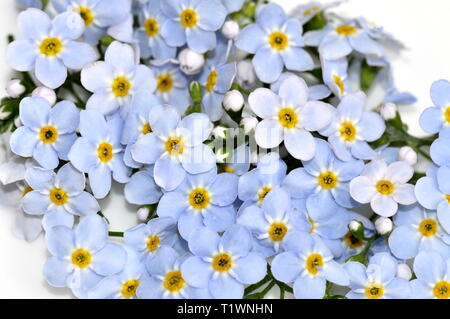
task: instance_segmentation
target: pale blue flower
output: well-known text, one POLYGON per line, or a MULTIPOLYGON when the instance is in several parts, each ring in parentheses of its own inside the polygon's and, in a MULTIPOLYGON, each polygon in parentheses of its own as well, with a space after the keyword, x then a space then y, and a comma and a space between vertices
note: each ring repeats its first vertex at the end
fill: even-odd
POLYGON ((324 82, 333 93, 337 97, 341 98, 351 91, 352 91, 352 88, 349 75, 348 64, 348 60, 345 58, 334 60, 322 60, 322 74, 324 82))
POLYGON ((64 226, 72 228, 74 223, 74 216, 86 216, 95 214, 100 211, 100 206, 94 197, 85 191, 85 178, 84 174, 78 171, 69 163, 62 166, 56 174, 52 170, 48 170, 36 167, 28 167, 26 174, 25 179, 32 190, 25 195, 22 200, 22 208, 27 214, 34 215, 44 215, 42 222, 44 230, 47 230, 54 226, 64 226))
POLYGON ((215 232, 206 228, 200 228, 195 230, 189 238, 189 248, 194 256, 187 259, 181 266, 181 271, 186 282, 193 287, 203 288, 207 288, 213 298, 224 299, 231 299, 242 298, 244 294, 244 285, 249 284, 253 284, 263 279, 266 274, 266 261, 261 255, 251 252, 252 242, 252 238, 250 233, 244 226, 234 225, 227 229, 221 237, 215 232))
POLYGON ((185 180, 173 191, 165 193, 159 202, 157 210, 158 217, 171 217, 178 222, 178 229, 182 237, 187 240, 192 232, 196 228, 205 226, 217 232, 222 232, 235 223, 236 213, 235 209, 232 205, 237 196, 237 190, 238 178, 236 174, 227 173, 217 174, 216 167, 206 173, 196 174, 187 174, 185 180))
POLYGON ((336 1, 324 4, 316 1, 312 1, 310 2, 296 7, 291 16, 298 19, 301 23, 303 25, 310 21, 318 14, 324 13, 324 11, 330 8, 336 7, 340 5, 343 1, 336 1))
POLYGON ((367 101, 365 93, 360 92, 345 95, 337 107, 335 116, 328 127, 320 131, 320 134, 327 137, 329 142, 338 158, 344 161, 349 161, 354 157, 366 160, 378 158, 376 152, 369 146, 367 142, 372 142, 380 138, 384 132, 386 127, 384 122, 380 115, 374 112, 363 112, 367 101))
POLYGON ((39 97, 25 97, 20 104, 20 118, 23 125, 14 131, 10 139, 10 145, 12 152, 23 157, 33 157, 43 168, 53 169, 57 167, 60 159, 68 161, 68 153, 77 137, 76 133, 79 123, 79 112, 74 104, 69 101, 62 101, 51 107, 47 100, 39 97))
POLYGON ((333 255, 320 238, 316 235, 310 235, 300 232, 291 232, 286 236, 284 244, 286 252, 280 254, 275 257, 272 263, 272 273, 277 280, 287 283, 294 283, 294 296, 299 299, 320 299, 324 297, 326 288, 326 282, 328 281, 341 286, 347 286, 349 283, 349 279, 342 266, 333 260, 333 255))
POLYGON ((431 88, 431 97, 433 102, 435 106, 429 108, 425 110, 422 114, 420 118, 420 124, 423 130, 428 133, 433 134, 438 133, 444 130, 449 130, 450 126, 450 82, 446 80, 439 80, 441 81, 434 82, 431 88))
POLYGON ((146 66, 137 63, 136 59, 135 52, 130 45, 115 41, 110 45, 106 51, 104 61, 100 61, 89 65, 81 70, 81 81, 84 87, 93 94, 87 101, 86 108, 96 110, 105 115, 112 114, 120 107, 122 117, 126 118, 130 108, 130 103, 133 96, 140 91, 146 91, 153 92, 156 88, 156 82, 153 71, 146 66))
POLYGON ((304 71, 313 69, 314 65, 312 58, 302 47, 305 45, 302 36, 303 31, 300 22, 294 19, 288 19, 283 9, 278 5, 274 3, 269 3, 257 11, 256 19, 256 23, 246 26, 239 34, 236 41, 236 46, 242 50, 255 55, 252 61, 257 75, 262 82, 271 83, 277 80, 281 74, 284 66, 289 70, 296 71, 304 71))
POLYGON ((379 253, 370 258, 367 268, 362 263, 356 262, 349 262, 343 265, 349 276, 351 291, 345 296, 350 299, 405 299, 410 298, 412 292, 409 282, 405 279, 396 277, 397 269, 397 262, 389 253, 379 253))
POLYGON ((326 103, 318 101, 308 101, 309 95, 309 90, 304 80, 299 77, 288 77, 281 85, 278 95, 266 88, 260 88, 251 93, 249 97, 249 102, 250 106, 257 116, 263 119, 256 127, 255 136, 256 142, 260 147, 268 149, 276 147, 283 141, 288 151, 294 158, 307 161, 312 159, 316 151, 316 144, 312 134, 310 132, 322 130, 329 125, 332 119, 333 111, 333 107, 326 103))
POLYGON ((117 113, 106 120, 99 112, 92 110, 86 110, 81 112, 80 117, 80 129, 81 137, 78 138, 71 149, 68 156, 72 164, 80 171, 88 174, 91 188, 96 198, 103 198, 107 195, 111 188, 111 175, 118 183, 124 183, 128 182, 131 170, 126 166, 123 160, 123 148, 119 141, 122 133, 123 121, 117 113))
POLYGON ((167 44, 173 47, 180 47, 186 44, 189 48, 200 53, 204 53, 209 50, 213 49, 216 45, 216 37, 215 33, 222 25, 225 19, 227 13, 225 7, 217 0, 166 0, 161 8, 162 12, 166 15, 167 19, 163 24, 161 28, 161 33, 167 44))
POLYGON ((53 89, 62 85, 65 81, 67 77, 67 68, 79 70, 89 63, 94 61, 99 57, 96 52, 89 44, 73 41, 80 37, 84 30, 84 22, 77 13, 69 12, 63 13, 55 17, 52 21, 46 13, 38 9, 31 8, 24 11, 19 14, 18 21, 19 29, 22 35, 26 39, 14 41, 8 45, 6 59, 9 65, 14 69, 20 71, 35 71, 36 78, 46 86, 53 89))
POLYGON ((315 156, 312 160, 303 162, 304 167, 295 169, 289 173, 283 183, 283 187, 288 191, 293 198, 306 200, 306 206, 310 215, 314 219, 319 219, 328 217, 336 212, 339 206, 350 208, 357 207, 358 203, 351 199, 349 192, 349 182, 360 174, 364 166, 363 161, 355 160, 348 162, 341 161, 335 157, 328 143, 320 139, 316 139, 317 150, 315 156))
MULTIPOLYGON (((326 85, 318 84, 319 85, 314 85, 309 87, 309 93, 308 100, 322 100, 330 96, 332 92, 330 90, 326 85)), ((291 72, 283 72, 277 81, 273 82, 270 87, 271 90, 278 94, 280 90, 281 84, 289 77, 294 77, 298 76, 291 72)))
POLYGON ((85 27, 83 38, 85 42, 95 45, 101 37, 105 35, 108 27, 120 24, 126 20, 131 8, 130 1, 118 0, 51 0, 54 9, 58 12, 72 11, 78 13, 84 21, 85 27))
POLYGON ((88 290, 92 288, 99 283, 102 278, 118 273, 123 270, 126 260, 126 252, 120 245, 108 242, 108 229, 105 221, 97 215, 82 218, 75 231, 65 226, 56 226, 48 230, 45 236, 47 247, 52 256, 44 265, 43 273, 49 284, 55 287, 69 287, 77 296, 85 296, 88 290))
POLYGON ((154 176, 156 183, 167 191, 171 191, 178 187, 184 179, 187 173, 193 174, 197 174, 209 171, 215 166, 215 156, 211 148, 203 143, 209 136, 212 130, 212 124, 205 114, 197 113, 192 114, 182 119, 176 110, 172 107, 166 107, 163 114, 158 121, 152 124, 152 132, 140 137, 136 142, 131 149, 131 153, 134 160, 140 163, 147 164, 155 164, 154 171, 154 176))
POLYGON ((407 205, 415 204, 416 200, 414 193, 414 185, 406 183, 413 177, 414 170, 410 165, 403 161, 399 161, 388 165, 382 160, 375 160, 366 165, 360 176, 353 179, 350 184, 350 193, 352 198, 358 202, 364 204, 370 203, 372 210, 377 214, 384 217, 390 217, 396 214, 398 208, 398 204, 407 205))
POLYGON ((407 259, 414 258, 420 252, 434 250, 440 253, 446 258, 450 257, 450 236, 445 231, 439 223, 437 219, 436 213, 426 210, 419 205, 414 205, 407 207, 402 207, 394 218, 395 227, 389 238, 389 246, 393 254, 397 257, 403 259, 407 259))
POLYGON ((430 148, 430 155, 434 163, 438 166, 445 166, 449 165, 450 161, 450 130, 443 130, 440 134, 438 138, 433 142, 430 148))

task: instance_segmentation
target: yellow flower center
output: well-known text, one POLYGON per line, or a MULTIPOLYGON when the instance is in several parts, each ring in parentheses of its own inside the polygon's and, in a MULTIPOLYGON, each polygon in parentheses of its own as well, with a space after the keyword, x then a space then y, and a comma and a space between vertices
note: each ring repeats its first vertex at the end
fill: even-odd
POLYGON ((364 241, 355 237, 351 232, 349 232, 345 235, 344 240, 345 245, 353 249, 357 249, 364 245, 364 241))
POLYGON ((148 18, 144 23, 144 28, 146 33, 149 37, 153 37, 157 35, 159 31, 159 25, 157 21, 153 18, 148 18))
POLYGON ((339 89, 341 95, 343 95, 345 92, 345 84, 343 80, 340 76, 336 75, 333 76, 333 81, 335 84, 339 89))
POLYGON ((219 169, 220 173, 235 173, 234 169, 229 165, 227 164, 224 164, 220 165, 219 169))
POLYGON ((141 129, 141 133, 144 135, 148 134, 152 132, 152 129, 150 123, 147 122, 147 123, 143 125, 141 129))
POLYGON ((436 298, 439 299, 449 299, 450 297, 450 283, 446 281, 441 281, 437 283, 436 283, 433 289, 433 293, 436 298))
POLYGON ((163 284, 164 288, 172 293, 174 293, 178 292, 183 289, 184 285, 185 287, 185 282, 180 271, 171 271, 173 272, 168 272, 165 277, 163 284))
POLYGON ((174 81, 173 77, 169 74, 162 74, 158 76, 157 81, 157 90, 160 92, 167 92, 172 90, 174 81))
POLYGON ((198 21, 198 17, 196 12, 194 10, 190 9, 186 9, 180 13, 180 22, 182 26, 188 28, 192 28, 196 26, 198 21))
POLYGON ((334 173, 330 171, 326 171, 326 172, 321 173, 318 178, 318 183, 323 189, 328 190, 332 189, 336 187, 338 183, 338 178, 335 173, 334 173))
POLYGON ((33 189, 29 186, 28 186, 23 190, 22 194, 22 198, 26 196, 29 192, 33 191, 33 189))
POLYGON ((54 37, 50 38, 45 38, 41 43, 39 47, 40 53, 48 57, 53 57, 60 53, 62 51, 63 45, 62 41, 58 38, 54 37))
POLYGON ((353 142, 356 138, 357 130, 355 126, 350 122, 346 122, 342 123, 339 131, 342 139, 348 142, 353 142))
POLYGON ((319 11, 320 8, 318 7, 314 7, 310 9, 303 12, 303 16, 305 16, 305 17, 310 15, 318 11, 319 11))
POLYGON ((448 125, 449 123, 450 125, 450 106, 449 106, 445 109, 444 114, 444 118, 448 125))
POLYGON ((268 40, 271 47, 276 50, 283 50, 287 48, 289 43, 288 36, 282 32, 276 31, 269 35, 269 40, 268 40))
POLYGON ((354 26, 347 25, 343 24, 345 25, 340 25, 340 26, 336 28, 336 31, 339 35, 344 36, 350 36, 355 35, 357 30, 354 26))
POLYGON ((82 249, 78 249, 74 251, 73 250, 71 257, 72 264, 80 268, 86 268, 91 262, 92 257, 89 251, 82 249))
POLYGON ((387 180, 381 180, 377 183, 376 187, 377 191, 381 194, 384 195, 388 195, 392 194, 395 190, 395 187, 392 182, 391 182, 387 180))
POLYGON ((307 219, 309 222, 311 226, 311 228, 309 232, 307 233, 311 234, 314 233, 316 225, 314 221, 309 217, 307 219))
POLYGON ((210 203, 211 197, 209 193, 206 189, 202 188, 196 188, 190 192, 188 197, 188 201, 191 207, 197 210, 201 210, 206 208, 208 207, 210 203))
POLYGON ((159 246, 160 240, 159 236, 153 235, 149 235, 147 239, 146 246, 148 250, 148 251, 153 252, 157 250, 159 246))
POLYGON ((50 192, 49 196, 52 203, 58 206, 60 206, 66 204, 68 201, 68 197, 67 193, 63 190, 58 188, 53 188, 50 192))
POLYGON ((317 275, 319 271, 319 267, 323 267, 324 265, 323 259, 322 255, 318 254, 310 254, 306 261, 306 268, 308 272, 312 275, 317 275))
POLYGON ((425 237, 430 237, 434 236, 437 232, 438 230, 438 226, 437 222, 433 219, 426 219, 428 220, 423 220, 419 225, 419 232, 425 237))
POLYGON ((229 254, 225 253, 221 253, 214 256, 212 263, 212 266, 215 271, 222 272, 226 272, 230 270, 232 268, 233 264, 232 258, 229 254))
POLYGON ((384 288, 382 284, 376 283, 369 283, 365 288, 365 292, 366 298, 371 299, 379 299, 383 297, 384 293, 384 288))
POLYGON ((293 108, 288 107, 286 108, 282 108, 278 113, 278 119, 280 124, 285 128, 290 129, 295 128, 297 124, 299 119, 297 114, 293 108))
POLYGON ((129 80, 125 77, 124 76, 120 76, 116 78, 115 78, 112 85, 112 90, 113 94, 117 97, 124 97, 128 95, 131 88, 131 84, 129 80))
POLYGON ((212 92, 217 83, 218 79, 218 75, 217 71, 213 70, 213 72, 212 70, 208 76, 207 81, 205 86, 207 91, 212 92))
POLYGON ((58 132, 56 128, 52 126, 45 126, 41 128, 39 134, 39 139, 45 144, 51 144, 57 141, 58 139, 58 132))
POLYGON ((264 200, 267 195, 272 189, 273 188, 269 186, 265 186, 260 189, 258 193, 258 202, 261 204, 264 200))
POLYGON ((269 236, 272 241, 278 242, 283 240, 288 231, 288 227, 283 223, 279 222, 275 222, 271 224, 268 231, 269 236))
POLYGON ((78 12, 83 20, 84 20, 85 26, 91 26, 94 20, 94 14, 92 10, 86 7, 81 7, 81 6, 75 10, 78 12))
POLYGON ((106 163, 112 160, 113 156, 113 148, 111 144, 106 142, 101 142, 97 149, 97 154, 98 158, 101 162, 106 163))
POLYGON ((136 292, 139 285, 140 284, 138 280, 136 280, 132 279, 125 282, 122 286, 121 293, 123 298, 127 298, 128 299, 136 296, 136 292))
POLYGON ((180 137, 169 137, 165 144, 166 151, 171 155, 178 155, 183 153, 184 151, 184 143, 182 138, 180 137))
POLYGON ((448 194, 446 194, 445 197, 448 203, 449 205, 450 203, 450 195, 448 194))

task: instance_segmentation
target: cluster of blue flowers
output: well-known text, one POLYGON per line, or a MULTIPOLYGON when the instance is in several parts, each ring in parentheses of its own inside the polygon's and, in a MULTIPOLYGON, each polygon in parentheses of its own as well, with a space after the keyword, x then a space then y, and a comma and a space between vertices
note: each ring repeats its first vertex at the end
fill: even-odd
POLYGON ((17 20, 22 37, 9 43, 6 62, 21 75, 25 74, 32 88, 43 86, 57 98, 27 89, 9 101, 18 105, 6 119, 14 122, 9 144, 12 155, 8 168, 20 162, 24 171, 20 178, 1 178, 3 183, 21 182, 20 210, 24 212, 22 232, 35 239, 42 224, 50 256, 42 271, 50 286, 67 287, 79 298, 261 298, 272 288, 279 289, 281 298, 288 294, 298 298, 450 298, 450 281, 447 268, 450 263, 450 83, 442 80, 433 84, 431 95, 435 106, 426 110, 419 121, 425 131, 439 138, 421 139, 409 135, 395 106, 413 103, 415 97, 396 89, 386 51, 402 48, 389 34, 363 20, 327 15, 327 9, 340 4, 322 5, 316 2, 300 6, 289 16, 278 4, 255 0, 51 0, 46 8, 40 1, 17 1, 23 10, 17 20), (113 181, 122 184, 126 200, 139 211, 139 224, 128 230, 110 228, 98 202, 110 194, 113 181), (418 152, 431 160, 426 175, 413 171, 418 152), (43 218, 31 226, 27 218, 43 218))

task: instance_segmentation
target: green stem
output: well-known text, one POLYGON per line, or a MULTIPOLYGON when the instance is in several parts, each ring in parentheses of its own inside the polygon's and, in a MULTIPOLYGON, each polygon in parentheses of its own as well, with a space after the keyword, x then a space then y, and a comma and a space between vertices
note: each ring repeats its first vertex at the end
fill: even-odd
POLYGON ((124 237, 124 232, 119 232, 111 231, 107 233, 109 234, 108 235, 111 237, 124 237))
POLYGON ((249 286, 245 289, 244 294, 245 296, 250 294, 258 289, 271 280, 272 280, 272 275, 270 274, 268 274, 259 282, 249 286))

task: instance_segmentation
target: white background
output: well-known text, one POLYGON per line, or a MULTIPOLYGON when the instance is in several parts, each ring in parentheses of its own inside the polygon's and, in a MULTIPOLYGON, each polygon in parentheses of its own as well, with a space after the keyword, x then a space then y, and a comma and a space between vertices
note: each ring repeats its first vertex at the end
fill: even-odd
MULTIPOLYGON (((392 0, 352 0, 334 11, 352 17, 363 16, 392 33, 408 47, 401 60, 394 61, 394 71, 398 88, 402 91, 409 91, 416 95, 418 102, 415 106, 405 106, 402 111, 404 118, 412 128, 412 133, 420 135, 424 134, 416 125, 420 111, 431 105, 429 89, 433 81, 440 79, 450 79, 450 24, 447 19, 450 9, 450 0, 412 0, 408 1, 392 0)), ((66 298, 72 295, 65 289, 56 289, 48 286, 41 272, 42 266, 48 256, 42 235, 32 245, 16 239, 10 234, 13 221, 13 212, 0 211, 0 287, 0 298, 66 298)), ((0 97, 5 95, 4 88, 9 75, 9 67, 5 64, 6 34, 16 32, 17 12, 13 0, 0 0, 0 97)), ((111 230, 124 230, 134 225, 136 221, 133 212, 134 208, 125 204, 121 196, 120 187, 116 187, 113 195, 114 199, 101 202, 102 207, 111 222, 111 230)), ((275 0, 287 9, 306 1, 300 0, 275 0)))

